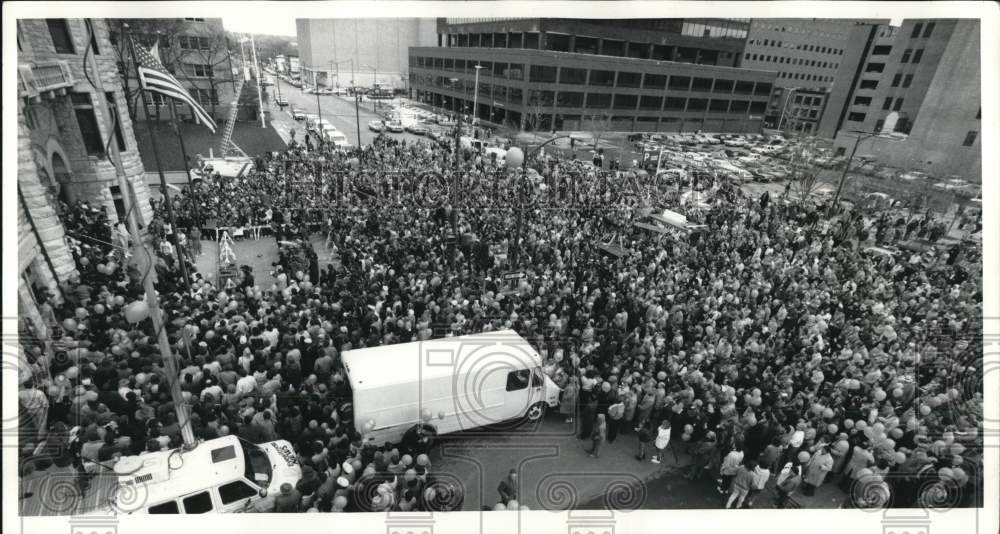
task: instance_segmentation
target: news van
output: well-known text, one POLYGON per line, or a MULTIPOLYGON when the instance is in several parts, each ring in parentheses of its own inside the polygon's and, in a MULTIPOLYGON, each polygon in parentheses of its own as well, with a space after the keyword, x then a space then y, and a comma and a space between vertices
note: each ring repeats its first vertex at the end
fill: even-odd
POLYGON ((387 441, 398 443, 409 428, 421 422, 429 422, 436 427, 438 435, 484 427, 518 419, 536 421, 542 418, 548 407, 557 407, 560 389, 542 370, 542 358, 526 340, 512 330, 500 331, 344 351, 342 359, 352 392, 354 424, 358 431, 379 443, 387 441))
POLYGON ((302 477, 302 470, 291 444, 284 440, 255 444, 232 435, 201 442, 192 450, 176 449, 123 457, 113 467, 117 478, 117 488, 107 504, 109 509, 117 513, 142 514, 187 514, 243 512, 249 505, 271 494, 277 494, 284 483, 295 485, 302 477))

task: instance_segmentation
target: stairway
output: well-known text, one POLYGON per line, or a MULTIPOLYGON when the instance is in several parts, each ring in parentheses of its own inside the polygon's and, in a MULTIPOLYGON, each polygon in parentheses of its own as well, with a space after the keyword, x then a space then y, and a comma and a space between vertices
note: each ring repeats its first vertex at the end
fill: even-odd
POLYGON ((241 93, 246 81, 245 77, 241 77, 235 90, 233 99, 230 105, 230 111, 229 116, 221 143, 220 150, 220 155, 224 158, 235 152, 239 156, 247 156, 231 141, 239 108, 238 104, 241 93))

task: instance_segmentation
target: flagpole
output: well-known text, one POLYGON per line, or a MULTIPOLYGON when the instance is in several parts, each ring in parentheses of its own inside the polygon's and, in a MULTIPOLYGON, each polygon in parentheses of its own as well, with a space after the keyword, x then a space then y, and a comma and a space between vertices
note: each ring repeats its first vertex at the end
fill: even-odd
MULTIPOLYGON (((158 344, 169 385, 171 399, 173 403, 185 449, 193 449, 197 444, 189 418, 188 409, 183 397, 178 378, 179 372, 177 357, 170 346, 159 304, 159 299, 153 283, 153 261, 149 261, 148 269, 142 278, 146 301, 149 309, 149 314, 158 338, 158 344)), ((125 193, 127 189, 124 170, 116 143, 111 143, 115 157, 115 165, 127 212, 132 213, 129 221, 137 259, 141 250, 143 257, 152 259, 153 255, 148 251, 139 234, 135 214, 130 206, 132 200, 125 193)), ((142 87, 133 40, 127 24, 123 24, 128 41, 127 45, 134 64, 140 91, 145 105, 146 101, 145 91, 142 87)), ((153 140, 154 154, 158 154, 155 141, 153 140)), ((101 85, 100 76, 95 77, 101 85)), ((161 181, 163 179, 162 169, 160 170, 161 181)), ((98 73, 95 63, 94 71, 98 73)))
MULTIPOLYGON (((147 131, 154 156, 167 214, 171 229, 168 239, 174 246, 180 268, 186 287, 191 288, 190 280, 185 262, 178 244, 177 235, 178 231, 169 194, 164 172, 162 166, 157 143, 151 125, 151 121, 147 115, 147 131)), ((140 93, 144 108, 147 106, 147 95, 141 84, 141 76, 138 69, 138 62, 133 48, 132 53, 140 93)), ((134 47, 134 42, 129 44, 134 47)))
POLYGON ((256 78, 261 124, 262 129, 266 127, 265 121, 264 102, 262 98, 262 84, 263 82, 259 66, 254 38, 251 32, 250 37, 251 53, 256 78))
MULTIPOLYGON (((187 178, 188 190, 188 194, 193 196, 193 186, 188 158, 186 153, 186 149, 183 137, 180 132, 178 123, 176 119, 175 101, 171 98, 170 102, 171 122, 178 139, 184 164, 185 173, 187 178)), ((193 202, 195 220, 194 224, 201 228, 201 216, 197 202, 193 202)))

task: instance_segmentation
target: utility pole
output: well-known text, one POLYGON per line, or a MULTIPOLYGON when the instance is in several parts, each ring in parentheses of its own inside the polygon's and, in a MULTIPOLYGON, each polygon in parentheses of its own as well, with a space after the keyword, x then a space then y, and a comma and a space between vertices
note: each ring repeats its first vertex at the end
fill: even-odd
MULTIPOLYGON (((158 345, 168 379, 171 398, 174 405, 185 449, 194 448, 197 444, 189 418, 188 410, 180 387, 178 362, 169 342, 152 276, 142 276, 143 286, 154 330, 157 332, 158 345)), ((131 190, 125 173, 117 143, 110 143, 112 151, 112 162, 115 167, 118 183, 122 191, 122 197, 127 215, 127 223, 133 244, 133 258, 152 258, 152 254, 148 251, 139 231, 138 214, 132 202, 131 190)), ((96 99, 104 103, 100 107, 105 119, 105 123, 110 125, 113 121, 105 99, 96 99)), ((94 76, 99 91, 103 93, 103 83, 100 76, 94 76)), ((96 61, 90 54, 91 68, 98 73, 96 61)), ((133 46, 131 34, 126 29, 126 38, 130 40, 129 49, 133 46)), ((145 266, 148 274, 154 269, 151 263, 145 266)), ((132 58, 135 62, 135 53, 132 49, 132 58)), ((122 26, 127 29, 127 25, 122 26)))
POLYGON ((357 139, 357 146, 359 150, 361 147, 360 121, 359 112, 359 98, 357 94, 354 94, 355 104, 356 117, 357 139))
POLYGON ((254 39, 253 34, 250 34, 250 42, 254 67, 257 79, 257 87, 260 115, 261 125, 262 129, 266 127, 265 121, 264 102, 262 98, 262 86, 263 82, 257 57, 257 52, 254 39))

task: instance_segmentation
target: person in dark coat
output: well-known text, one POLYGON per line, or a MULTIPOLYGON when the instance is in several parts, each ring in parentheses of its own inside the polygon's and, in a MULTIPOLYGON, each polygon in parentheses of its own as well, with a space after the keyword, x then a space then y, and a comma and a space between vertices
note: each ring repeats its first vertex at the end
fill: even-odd
POLYGON ((274 513, 296 513, 300 511, 301 495, 290 483, 284 483, 280 488, 280 494, 276 497, 274 513))
POLYGON ((508 474, 508 476, 499 483, 498 488, 501 501, 504 505, 508 504, 510 500, 517 500, 518 494, 518 477, 516 469, 511 469, 508 474))

